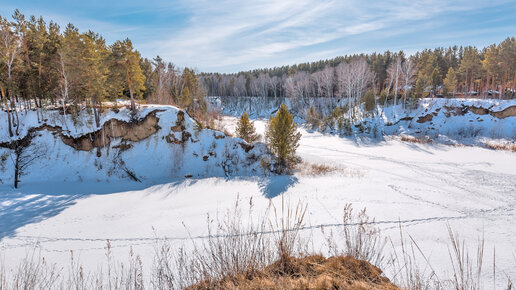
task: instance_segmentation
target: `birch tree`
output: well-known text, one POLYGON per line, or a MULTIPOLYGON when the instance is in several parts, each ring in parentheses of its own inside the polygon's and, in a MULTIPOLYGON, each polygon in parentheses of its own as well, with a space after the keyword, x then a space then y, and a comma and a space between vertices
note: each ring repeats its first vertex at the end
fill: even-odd
POLYGON ((413 61, 410 58, 403 62, 401 75, 402 79, 403 93, 403 109, 405 109, 407 92, 411 89, 413 84, 414 84, 416 73, 416 67, 413 61))
POLYGON ((12 107, 14 105, 13 96, 13 88, 12 71, 14 62, 19 52, 21 47, 21 43, 19 38, 11 31, 10 24, 7 20, 0 17, 0 21, 1 25, 0 35, 1 41, 0 45, 1 60, 6 64, 7 70, 7 95, 2 87, 2 96, 4 100, 4 104, 6 108, 8 117, 8 126, 9 136, 13 137, 11 117, 7 98, 9 98, 12 107))

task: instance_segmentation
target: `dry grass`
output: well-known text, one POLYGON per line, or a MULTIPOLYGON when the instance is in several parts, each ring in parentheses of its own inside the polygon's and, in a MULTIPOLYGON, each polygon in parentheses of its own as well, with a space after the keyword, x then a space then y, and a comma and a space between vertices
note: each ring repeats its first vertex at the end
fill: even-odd
POLYGON ((432 139, 427 136, 422 137, 418 137, 407 135, 402 134, 401 137, 401 141, 419 144, 425 144, 432 143, 433 141, 432 139))
POLYGON ((365 261, 362 261, 350 256, 342 256, 327 258, 320 255, 313 255, 301 258, 289 257, 287 263, 288 267, 286 270, 284 266, 285 261, 277 261, 264 269, 256 272, 251 275, 245 275, 239 274, 232 276, 226 277, 220 280, 208 282, 203 281, 186 289, 365 289, 400 289, 391 283, 386 277, 382 276, 382 271, 378 268, 365 261))
POLYGON ((374 219, 368 216, 365 208, 357 212, 354 211, 351 204, 346 204, 343 210, 342 223, 342 227, 335 231, 332 230, 328 231, 321 227, 321 229, 326 238, 330 255, 337 256, 343 255, 355 257, 356 259, 365 260, 377 266, 381 266, 384 261, 384 250, 387 240, 381 236, 381 232, 374 219))
POLYGON ((483 142, 484 146, 490 149, 497 150, 505 150, 507 151, 516 152, 516 143, 507 142, 503 143, 487 142, 483 142))
POLYGON ((335 166, 332 166, 324 164, 317 164, 308 162, 303 160, 303 161, 296 164, 294 170, 299 174, 305 176, 316 176, 325 175, 337 172, 339 171, 339 168, 335 166))
POLYGON ((454 289, 484 289, 484 288, 481 282, 482 271, 484 255, 484 238, 480 239, 475 256, 471 254, 466 246, 465 240, 460 238, 456 232, 455 234, 449 226, 448 227, 449 236, 451 243, 451 248, 449 251, 450 260, 453 271, 453 278, 451 279, 451 283, 454 289))
POLYGON ((348 168, 344 168, 336 166, 323 164, 313 163, 309 162, 303 160, 303 161, 299 162, 295 164, 294 169, 295 173, 302 176, 321 176, 334 174, 338 174, 342 176, 351 177, 363 177, 365 173, 358 169, 348 168))

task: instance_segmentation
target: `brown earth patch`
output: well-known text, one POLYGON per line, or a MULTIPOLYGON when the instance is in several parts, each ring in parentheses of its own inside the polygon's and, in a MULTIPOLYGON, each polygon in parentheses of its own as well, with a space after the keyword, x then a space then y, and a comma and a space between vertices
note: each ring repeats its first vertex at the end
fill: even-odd
POLYGON ((434 116, 435 115, 429 114, 428 114, 424 116, 420 116, 416 122, 420 123, 424 123, 432 120, 434 116))
POLYGON ((512 117, 516 116, 516 106, 512 106, 500 111, 494 112, 490 112, 490 115, 497 118, 504 119, 502 118, 512 117))

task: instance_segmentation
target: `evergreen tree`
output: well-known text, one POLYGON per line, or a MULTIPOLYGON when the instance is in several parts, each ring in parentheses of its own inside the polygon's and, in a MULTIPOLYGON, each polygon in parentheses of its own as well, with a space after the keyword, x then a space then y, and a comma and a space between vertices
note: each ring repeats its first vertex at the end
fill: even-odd
POLYGON ((453 67, 450 67, 447 74, 446 73, 446 78, 444 79, 444 83, 443 88, 444 86, 445 93, 450 93, 453 95, 455 94, 457 85, 457 75, 453 67))
MULTIPOLYGON (((135 112, 135 95, 139 96, 145 89, 144 82, 145 84, 145 77, 140 66, 140 53, 134 49, 131 41, 128 38, 123 41, 116 41, 111 47, 111 65, 110 69, 112 70, 111 75, 111 79, 115 85, 115 89, 125 89, 129 91, 131 102, 131 110, 135 112)), ((120 96, 124 91, 118 91, 120 96)))
POLYGON ((248 143, 252 143, 257 141, 260 137, 256 132, 254 125, 252 121, 250 121, 249 116, 247 112, 244 112, 237 124, 236 132, 238 137, 243 139, 244 140, 248 143))
POLYGON ((276 155, 279 166, 279 173, 284 173, 289 167, 296 160, 295 155, 297 147, 298 148, 301 135, 297 130, 297 126, 293 119, 293 115, 288 110, 287 105, 282 104, 279 110, 274 117, 272 115, 268 123, 266 133, 266 142, 272 153, 276 155))
POLYGON ((441 83, 441 80, 439 74, 439 70, 437 66, 433 71, 430 77, 432 88, 434 95, 438 93, 438 88, 441 83))

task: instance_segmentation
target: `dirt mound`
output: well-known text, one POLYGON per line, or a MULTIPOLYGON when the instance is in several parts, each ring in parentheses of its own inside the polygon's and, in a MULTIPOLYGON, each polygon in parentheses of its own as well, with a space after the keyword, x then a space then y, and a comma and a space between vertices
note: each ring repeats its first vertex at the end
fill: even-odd
POLYGON ((381 275, 382 271, 378 268, 365 261, 358 260, 350 256, 342 256, 326 258, 320 255, 308 256, 310 257, 298 258, 290 257, 277 261, 262 271, 257 271, 253 273, 244 273, 214 281, 206 281, 190 287, 187 289, 365 289, 400 289, 390 282, 389 279, 381 275))

